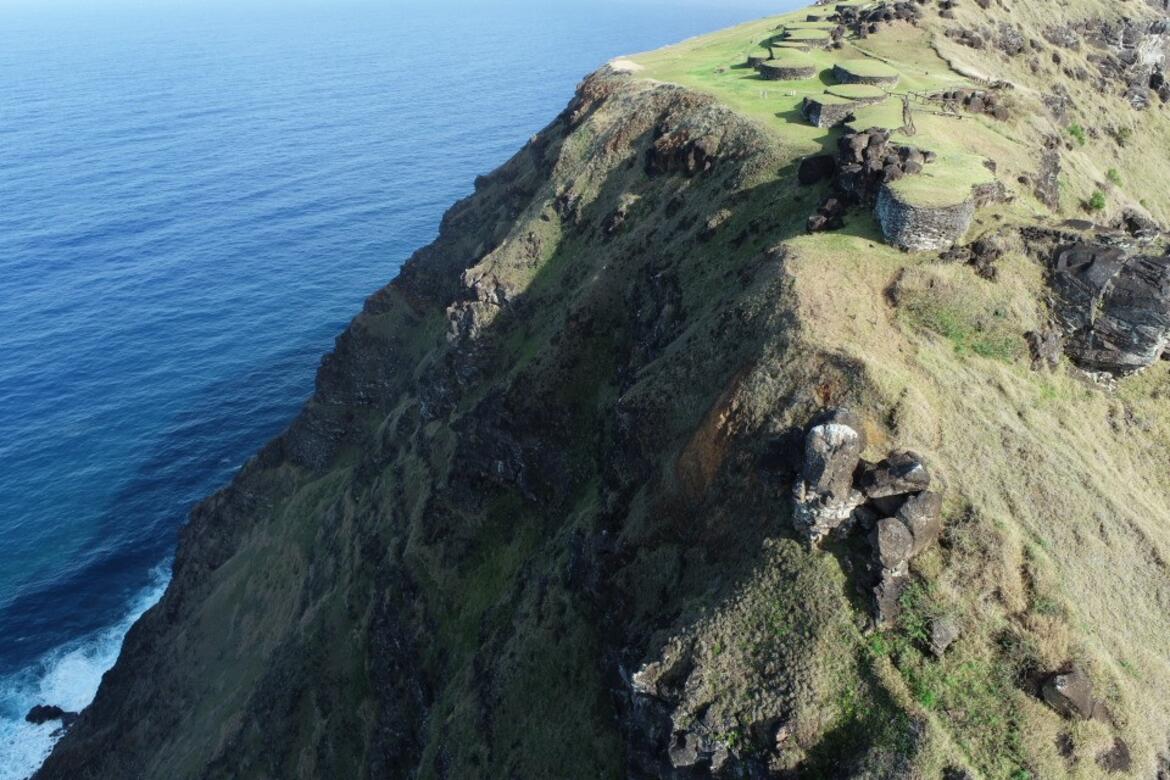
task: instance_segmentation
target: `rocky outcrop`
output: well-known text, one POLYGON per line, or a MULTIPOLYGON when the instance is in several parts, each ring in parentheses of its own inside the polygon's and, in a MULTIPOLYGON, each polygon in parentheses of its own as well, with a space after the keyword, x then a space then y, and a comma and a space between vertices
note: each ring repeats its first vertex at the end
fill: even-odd
POLYGON ((974 196, 949 205, 932 206, 917 205, 887 185, 879 192, 875 212, 883 234, 889 243, 906 251, 937 251, 949 248, 962 238, 969 228, 974 217, 976 207, 974 196))
POLYGON ((853 476, 865 444, 857 418, 845 410, 837 410, 813 425, 806 438, 803 473, 794 490, 795 511, 794 520, 798 529, 812 545, 817 546, 833 531, 851 519, 853 511, 863 502, 864 496, 853 487, 853 476))
POLYGON ((1055 251, 1051 273, 1052 284, 1059 296, 1058 315, 1067 333, 1066 352, 1077 365, 1090 370, 1124 374, 1149 366, 1161 356, 1170 340, 1170 257, 1130 253, 1121 247, 1082 243, 1062 246, 1055 251))
POLYGON ((61 707, 54 705, 35 705, 25 716, 25 721, 35 725, 41 725, 55 721, 60 721, 63 727, 68 728, 78 716, 78 713, 65 711, 61 707))
POLYGON ((1011 113, 1000 93, 994 90, 972 89, 956 89, 933 93, 928 98, 941 105, 944 111, 956 112, 961 111, 989 116, 1001 121, 1010 119, 1011 113))
POLYGON ((890 144, 890 131, 873 128, 863 132, 847 133, 838 140, 837 160, 832 193, 819 203, 818 212, 807 220, 808 232, 837 229, 843 224, 843 217, 848 208, 859 206, 872 208, 883 185, 921 172, 924 166, 933 162, 936 156, 932 153, 909 146, 890 144))
POLYGON ((865 463, 860 456, 865 444, 860 421, 849 411, 837 409, 815 420, 806 437, 802 476, 795 486, 793 521, 798 533, 815 549, 831 536, 845 537, 857 530, 865 531, 873 556, 858 563, 858 568, 870 573, 875 622, 882 627, 891 626, 901 612, 900 599, 910 581, 909 561, 930 547, 942 533, 942 495, 929 490, 932 479, 921 457, 910 451, 897 451, 875 464, 865 463))

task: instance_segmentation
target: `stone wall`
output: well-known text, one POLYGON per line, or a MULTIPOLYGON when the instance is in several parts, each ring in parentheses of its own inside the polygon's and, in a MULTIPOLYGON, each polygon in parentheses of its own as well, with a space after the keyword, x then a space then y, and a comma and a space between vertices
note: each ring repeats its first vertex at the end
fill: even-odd
POLYGON ((875 209, 875 213, 885 238, 890 244, 907 251, 938 251, 950 248, 962 237, 971 224, 975 211, 975 203, 972 197, 958 204, 939 207, 916 206, 902 199, 889 185, 881 187, 875 209))
POLYGON ((882 75, 867 75, 857 73, 837 63, 833 69, 833 77, 840 84, 863 84, 888 86, 897 84, 899 78, 898 74, 882 75))
POLYGON ((851 119, 858 108, 882 102, 885 98, 858 99, 847 102, 827 102, 815 97, 805 97, 801 109, 802 114, 809 123, 818 128, 831 128, 843 124, 851 119))
POLYGON ((766 80, 781 81, 809 79, 816 74, 816 67, 812 65, 798 64, 786 64, 776 60, 762 63, 758 69, 761 77, 766 80))

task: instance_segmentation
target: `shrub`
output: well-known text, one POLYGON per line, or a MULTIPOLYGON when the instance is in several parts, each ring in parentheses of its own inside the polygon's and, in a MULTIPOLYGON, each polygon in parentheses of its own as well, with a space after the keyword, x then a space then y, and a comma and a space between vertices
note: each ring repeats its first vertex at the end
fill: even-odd
POLYGON ((1084 128, 1078 124, 1072 124, 1067 129, 1068 133, 1076 140, 1079 146, 1084 146, 1086 143, 1086 133, 1084 128))
POLYGON ((1116 168, 1110 168, 1107 172, 1106 177, 1110 183, 1116 186, 1121 186, 1121 176, 1119 172, 1116 168))
POLYGON ((1099 211, 1105 208, 1106 204, 1106 198, 1103 192, 1097 190, 1092 195, 1088 203, 1088 208, 1093 211, 1099 211))

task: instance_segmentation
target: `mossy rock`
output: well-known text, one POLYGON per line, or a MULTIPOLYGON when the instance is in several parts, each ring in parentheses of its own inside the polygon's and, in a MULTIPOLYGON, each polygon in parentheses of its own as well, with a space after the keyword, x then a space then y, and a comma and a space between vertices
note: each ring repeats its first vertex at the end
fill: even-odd
POLYGON ((833 70, 834 78, 841 84, 893 85, 899 81, 900 75, 896 69, 879 61, 870 59, 844 60, 835 64, 833 70))

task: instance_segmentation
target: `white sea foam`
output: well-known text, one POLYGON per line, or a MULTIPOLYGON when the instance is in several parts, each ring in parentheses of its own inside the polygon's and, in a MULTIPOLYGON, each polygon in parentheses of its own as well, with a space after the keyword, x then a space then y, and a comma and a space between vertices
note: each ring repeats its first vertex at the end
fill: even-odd
POLYGON ((126 633, 134 622, 151 606, 161 598, 169 577, 169 564, 153 571, 152 583, 129 604, 125 616, 115 624, 90 636, 51 651, 29 667, 14 675, 0 679, 0 780, 25 780, 42 764, 60 735, 60 722, 52 722, 37 726, 24 721, 24 715, 37 704, 56 705, 67 711, 78 712, 92 701, 103 675, 116 660, 126 633))

